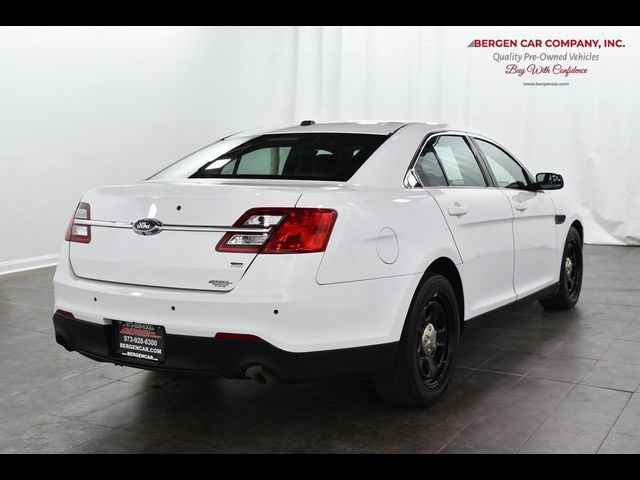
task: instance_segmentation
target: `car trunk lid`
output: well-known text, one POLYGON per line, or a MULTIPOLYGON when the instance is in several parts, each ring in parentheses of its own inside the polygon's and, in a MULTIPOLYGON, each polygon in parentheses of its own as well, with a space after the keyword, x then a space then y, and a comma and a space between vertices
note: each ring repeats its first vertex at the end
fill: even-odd
POLYGON ((236 286, 255 258, 256 253, 218 252, 215 247, 228 229, 249 209, 259 207, 294 208, 305 187, 298 182, 274 182, 267 184, 244 182, 225 182, 193 179, 177 181, 148 182, 132 185, 99 188, 87 193, 82 200, 91 206, 92 236, 89 244, 70 243, 70 263, 76 275, 88 279, 145 286, 218 291, 230 291, 236 286), (160 232, 152 235, 136 234, 132 225, 142 219, 155 219, 165 227, 160 232))

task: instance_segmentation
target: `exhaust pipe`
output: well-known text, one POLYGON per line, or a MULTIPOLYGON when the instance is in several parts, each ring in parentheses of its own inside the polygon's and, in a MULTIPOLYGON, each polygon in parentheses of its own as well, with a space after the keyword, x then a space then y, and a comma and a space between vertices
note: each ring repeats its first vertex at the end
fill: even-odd
POLYGON ((260 365, 255 365, 250 367, 245 370, 245 377, 249 378, 262 385, 269 384, 277 383, 277 378, 273 375, 267 371, 260 365))

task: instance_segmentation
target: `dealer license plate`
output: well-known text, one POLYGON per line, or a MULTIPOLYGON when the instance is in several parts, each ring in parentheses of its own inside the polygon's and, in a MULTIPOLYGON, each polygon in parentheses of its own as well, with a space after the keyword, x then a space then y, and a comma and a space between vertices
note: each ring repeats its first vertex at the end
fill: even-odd
POLYGON ((133 360, 137 359, 156 362, 160 362, 164 361, 165 353, 165 327, 134 322, 128 322, 112 321, 115 328, 115 353, 123 357, 133 360))

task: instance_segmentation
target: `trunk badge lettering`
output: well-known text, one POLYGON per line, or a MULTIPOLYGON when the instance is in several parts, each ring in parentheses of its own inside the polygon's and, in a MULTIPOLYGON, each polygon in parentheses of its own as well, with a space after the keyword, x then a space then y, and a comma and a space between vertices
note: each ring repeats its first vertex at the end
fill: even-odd
POLYGON ((133 230, 136 234, 146 236, 156 235, 162 231, 163 223, 155 219, 145 218, 134 222, 133 226, 133 230))
POLYGON ((224 280, 210 280, 208 283, 217 288, 225 288, 232 285, 232 282, 224 280))

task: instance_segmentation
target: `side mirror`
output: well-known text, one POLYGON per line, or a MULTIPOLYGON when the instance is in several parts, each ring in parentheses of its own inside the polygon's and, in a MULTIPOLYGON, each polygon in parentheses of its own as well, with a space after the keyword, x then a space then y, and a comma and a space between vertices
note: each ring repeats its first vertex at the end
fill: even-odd
POLYGON ((544 172, 546 173, 538 173, 536 176, 536 186, 541 190, 556 190, 564 188, 564 182, 563 178, 560 174, 552 173, 544 172))

